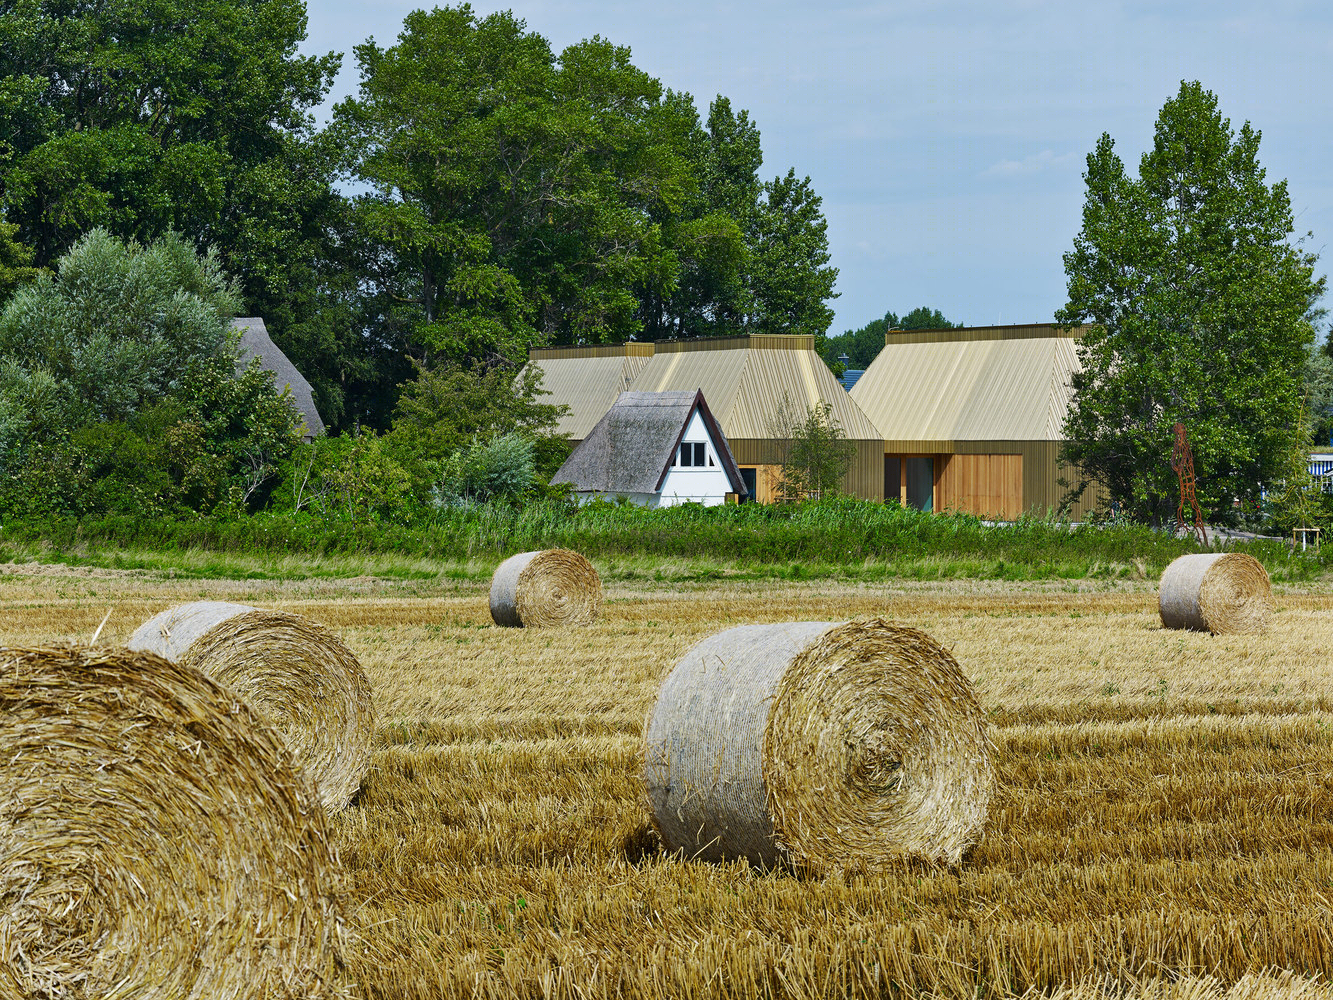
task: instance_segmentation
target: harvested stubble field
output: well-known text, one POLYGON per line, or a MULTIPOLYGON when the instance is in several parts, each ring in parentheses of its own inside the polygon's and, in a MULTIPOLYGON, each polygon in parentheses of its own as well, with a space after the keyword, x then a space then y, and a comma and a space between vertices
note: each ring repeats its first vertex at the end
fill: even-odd
POLYGON ((493 627, 483 583, 450 581, 178 581, 153 573, 0 566, 0 645, 87 639, 111 607, 102 638, 122 642, 139 623, 170 604, 199 599, 232 600, 296 612, 331 625, 360 658, 373 683, 380 723, 372 771, 358 799, 332 821, 361 944, 348 971, 364 997, 701 997, 1008 996, 1036 992, 1071 999, 1115 993, 1176 1000, 1231 996, 1333 996, 1333 825, 1333 597, 1279 589, 1272 627, 1261 637, 1216 637, 1161 629, 1152 584, 932 584, 853 586, 810 584, 609 585, 598 625, 568 632, 493 627), (846 617, 878 613, 927 631, 955 654, 989 713, 1001 786, 982 842, 957 869, 905 862, 886 873, 848 872, 821 880, 664 858, 649 835, 639 782, 641 725, 662 677, 693 642, 731 624, 846 617))

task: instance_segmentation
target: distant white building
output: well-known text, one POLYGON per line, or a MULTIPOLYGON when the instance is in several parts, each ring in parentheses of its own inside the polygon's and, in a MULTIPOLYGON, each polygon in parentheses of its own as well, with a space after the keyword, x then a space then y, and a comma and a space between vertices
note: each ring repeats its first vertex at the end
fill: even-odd
POLYGON ((709 410, 701 391, 687 392, 622 392, 552 478, 552 483, 568 482, 582 499, 624 497, 646 507, 668 506, 688 502, 715 505, 724 503, 728 494, 745 495, 746 485, 722 431, 709 410))

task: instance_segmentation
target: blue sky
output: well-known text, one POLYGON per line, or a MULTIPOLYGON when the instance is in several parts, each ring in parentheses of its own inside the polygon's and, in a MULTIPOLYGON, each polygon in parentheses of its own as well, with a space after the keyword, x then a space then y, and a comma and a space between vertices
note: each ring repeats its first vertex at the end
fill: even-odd
MULTIPOLYGON (((691 92, 702 112, 719 92, 750 112, 763 137, 765 177, 797 169, 823 198, 833 265, 840 269, 832 334, 925 304, 969 325, 1050 321, 1065 297, 1062 258, 1080 227, 1085 159, 1102 132, 1109 132, 1131 171, 1151 139, 1156 114, 1186 78, 1212 89, 1235 129, 1247 120, 1263 134, 1259 156, 1271 182, 1287 179, 1298 234, 1314 233, 1307 245, 1323 258, 1333 259, 1333 115, 1333 7, 1307 2, 1185 3, 910 0, 829 4, 679 0, 674 4, 624 0, 522 0, 512 3, 472 3, 478 14, 509 8, 557 49, 595 34, 632 49, 634 63, 673 89, 691 92)), ((345 52, 334 98, 353 93, 359 80, 351 48, 372 35, 381 46, 395 42, 404 15, 422 3, 309 0, 309 52, 345 52)))

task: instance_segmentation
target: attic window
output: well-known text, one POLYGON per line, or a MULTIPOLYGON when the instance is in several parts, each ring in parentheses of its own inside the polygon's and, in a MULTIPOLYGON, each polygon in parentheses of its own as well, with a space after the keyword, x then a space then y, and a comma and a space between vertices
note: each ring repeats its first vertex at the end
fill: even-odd
POLYGON ((706 465, 705 450, 705 444, 701 442, 694 443, 682 443, 680 447, 679 466, 702 466, 706 465))

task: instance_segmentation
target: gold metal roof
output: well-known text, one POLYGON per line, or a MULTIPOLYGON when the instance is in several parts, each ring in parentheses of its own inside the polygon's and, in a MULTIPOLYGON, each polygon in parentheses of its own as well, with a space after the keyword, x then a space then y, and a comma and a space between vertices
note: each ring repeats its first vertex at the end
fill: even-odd
POLYGON ((783 397, 789 401, 796 416, 803 416, 808 407, 824 400, 832 404, 832 416, 850 440, 880 439, 872 422, 861 412, 814 351, 811 337, 809 348, 803 349, 784 343, 773 347, 753 337, 749 346, 721 348, 712 345, 702 350, 674 350, 654 355, 635 380, 633 391, 701 390, 727 438, 760 439, 776 437, 783 397))
POLYGON ((576 357, 562 356, 539 358, 529 362, 540 367, 543 374, 540 401, 568 405, 570 411, 557 423, 556 434, 576 440, 584 438, 613 404, 620 393, 629 389, 635 377, 649 360, 643 353, 576 357))
POLYGON ((559 425, 559 433, 580 441, 610 407, 620 391, 652 392, 700 390, 727 438, 750 439, 772 438, 784 395, 798 416, 820 400, 832 404, 832 416, 850 440, 883 440, 874 425, 856 405, 814 351, 813 336, 754 335, 744 337, 634 344, 636 356, 623 356, 608 348, 588 347, 532 350, 530 363, 539 365, 544 371, 543 387, 550 402, 569 404, 571 412, 559 425), (636 354, 651 347, 651 358, 636 354))
POLYGON ((886 345, 849 393, 887 440, 938 441, 989 441, 1060 440, 1070 400, 1069 376, 1078 369, 1075 335, 1039 336, 1026 330, 1017 337, 916 337, 900 339, 901 335, 886 335, 886 345))

